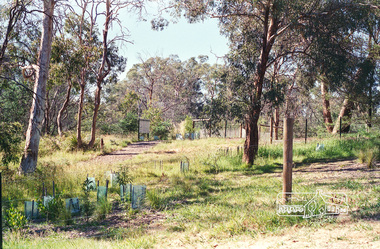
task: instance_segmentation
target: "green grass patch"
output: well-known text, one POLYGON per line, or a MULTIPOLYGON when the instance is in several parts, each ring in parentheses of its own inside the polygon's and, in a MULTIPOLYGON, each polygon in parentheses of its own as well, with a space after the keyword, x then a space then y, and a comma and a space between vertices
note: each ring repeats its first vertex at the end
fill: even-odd
MULTIPOLYGON (((41 197, 43 181, 50 194, 52 189, 52 181, 55 180, 56 194, 66 197, 82 196, 82 184, 88 173, 100 180, 100 185, 105 187, 105 172, 109 170, 120 171, 123 167, 128 169, 126 175, 137 185, 142 184, 147 185, 147 195, 146 208, 162 214, 166 218, 160 223, 162 227, 153 232, 149 230, 143 220, 146 215, 144 210, 134 211, 124 207, 121 201, 117 187, 111 188, 108 197, 109 202, 99 207, 99 227, 107 220, 107 214, 118 211, 123 212, 123 219, 130 221, 131 226, 127 228, 111 227, 100 232, 97 238, 78 238, 68 239, 66 233, 52 233, 43 237, 21 234, 5 233, 5 248, 104 248, 150 248, 170 239, 178 237, 185 238, 200 234, 206 239, 227 239, 232 237, 245 236, 254 237, 259 234, 279 234, 293 225, 312 227, 324 226, 337 221, 333 219, 323 219, 315 220, 296 217, 281 217, 276 214, 276 195, 282 191, 282 179, 276 173, 282 172, 282 145, 266 145, 260 147, 254 166, 248 167, 243 164, 241 150, 237 153, 236 146, 242 146, 243 139, 230 140, 213 138, 191 141, 174 141, 170 143, 161 143, 151 150, 128 161, 99 166, 96 162, 89 164, 82 162, 95 156, 99 152, 68 151, 58 150, 49 152, 40 160, 37 173, 32 177, 20 177, 12 173, 6 178, 10 183, 3 187, 4 199, 18 200, 37 198, 41 197), (180 160, 189 159, 189 172, 180 173, 180 160), (231 148, 229 154, 225 154, 226 148, 231 148)), ((374 182, 365 182, 366 179, 340 179, 336 182, 328 182, 322 181, 316 184, 313 180, 296 177, 293 182, 293 192, 314 192, 318 189, 328 192, 335 191, 347 193, 350 209, 355 211, 352 216, 355 219, 377 219, 379 213, 380 187, 374 182)), ((312 162, 335 160, 355 157, 360 149, 378 146, 380 142, 373 137, 360 139, 327 139, 306 143, 294 143, 294 156, 295 162, 306 165, 312 162), (324 143, 324 150, 316 151, 316 143, 324 143)), ((96 192, 91 192, 88 197, 91 202, 96 203, 96 192)), ((23 205, 21 201, 13 207, 22 212, 23 205)), ((120 141, 114 146, 121 146, 124 142, 120 141)), ((87 226, 94 225, 92 218, 87 226)), ((58 226, 52 222, 51 226, 58 226)))

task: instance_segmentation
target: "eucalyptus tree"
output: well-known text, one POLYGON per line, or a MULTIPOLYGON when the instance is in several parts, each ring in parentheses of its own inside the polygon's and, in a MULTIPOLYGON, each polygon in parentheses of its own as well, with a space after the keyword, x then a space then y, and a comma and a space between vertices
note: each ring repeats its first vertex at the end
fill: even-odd
MULTIPOLYGON (((356 35, 352 37, 353 43, 353 51, 356 55, 355 66, 350 75, 349 82, 345 82, 341 90, 345 97, 338 118, 342 118, 345 122, 343 122, 343 131, 348 132, 350 128, 351 118, 352 112, 355 107, 365 110, 362 114, 368 127, 372 127, 372 110, 380 93, 379 88, 379 69, 378 71, 380 60, 380 8, 374 8, 374 5, 365 5, 359 12, 362 16, 359 28, 357 30, 356 35)), ((333 132, 338 132, 339 123, 337 119, 333 132)), ((370 1, 374 3, 380 4, 378 1, 370 1)))
POLYGON ((0 3, 0 127, 1 131, 0 138, 1 164, 6 166, 11 162, 18 163, 21 150, 19 149, 22 138, 22 134, 29 120, 27 116, 31 103, 30 97, 33 92, 30 90, 32 78, 28 79, 23 78, 23 71, 21 67, 32 64, 36 64, 38 46, 35 42, 41 36, 36 27, 39 23, 31 12, 35 8, 34 1, 26 0, 5 0, 0 3))
POLYGON ((140 113, 145 110, 152 109, 160 109, 164 118, 174 121, 181 121, 188 114, 196 116, 200 111, 200 106, 202 99, 201 86, 203 83, 204 69, 208 66, 204 61, 204 57, 198 58, 191 58, 182 62, 175 55, 167 58, 153 57, 133 66, 129 71, 127 75, 126 83, 131 91, 132 90, 139 95, 140 107, 140 113))
POLYGON ((127 83, 133 91, 137 93, 140 96, 142 108, 147 109, 154 107, 157 107, 158 96, 157 92, 161 90, 164 86, 166 77, 162 76, 169 71, 168 66, 170 59, 168 58, 152 57, 141 63, 133 65, 127 74, 127 83))
POLYGON ((13 1, 7 1, 0 5, 0 18, 5 23, 4 28, 0 29, 0 33, 2 38, 0 52, 0 71, 6 58, 6 51, 9 43, 17 34, 15 28, 17 28, 17 24, 21 23, 25 17, 27 12, 27 7, 31 2, 30 0, 24 1, 26 0, 19 0, 13 1))
MULTIPOLYGON (((40 33, 37 27, 39 23, 35 18, 31 11, 35 8, 33 1, 27 0, 5 0, 0 5, 0 88, 5 91, 9 88, 19 87, 20 89, 28 91, 30 87, 27 80, 23 78, 21 67, 31 64, 36 64, 38 48, 37 39, 39 41, 40 33)), ((1 119, 4 121, 7 119, 1 119)))
POLYGON ((243 1, 239 0, 229 1, 187 1, 181 1, 180 8, 185 10, 185 15, 192 21, 196 21, 208 17, 219 18, 221 30, 229 39, 233 55, 231 63, 240 71, 240 76, 238 80, 242 86, 240 94, 245 103, 245 127, 247 135, 244 146, 243 162, 252 165, 258 150, 258 121, 261 113, 263 93, 263 86, 266 75, 267 68, 278 59, 281 55, 274 57, 274 49, 283 45, 287 45, 284 54, 297 53, 297 44, 300 40, 300 34, 295 31, 300 25, 304 25, 308 17, 318 12, 318 8, 326 1, 305 1, 301 0, 295 1, 272 0, 258 1, 243 1))
POLYGON ((73 42, 73 52, 77 53, 81 55, 80 61, 81 61, 79 68, 80 72, 77 82, 79 86, 79 92, 80 90, 79 98, 77 116, 77 125, 76 130, 77 136, 77 145, 79 149, 83 146, 82 135, 82 116, 84 105, 85 90, 87 85, 96 82, 92 73, 91 75, 90 69, 94 64, 100 54, 99 47, 100 44, 98 36, 96 32, 95 25, 89 17, 89 11, 92 1, 88 0, 85 1, 77 2, 79 6, 77 6, 80 12, 76 12, 70 9, 67 11, 70 12, 66 15, 65 26, 65 32, 70 40, 73 42))
MULTIPOLYGON (((310 21, 303 31, 303 38, 311 41, 308 53, 303 55, 303 59, 304 65, 301 69, 304 73, 304 79, 308 86, 312 86, 317 80, 320 84, 323 112, 323 116, 326 128, 328 132, 333 132, 333 124, 330 107, 330 101, 331 93, 339 87, 347 80, 347 74, 348 68, 353 66, 349 62, 353 56, 347 50, 352 47, 348 38, 356 30, 357 22, 347 14, 350 9, 340 8, 334 8, 334 15, 318 15, 310 17, 310 21)), ((325 6, 322 8, 326 11, 332 8, 330 6, 325 6)))
POLYGON ((116 75, 115 71, 124 72, 125 64, 125 59, 117 55, 117 49, 115 45, 116 41, 121 41, 125 42, 127 41, 124 34, 120 36, 116 36, 110 39, 108 33, 112 25, 119 24, 119 27, 122 28, 118 15, 122 9, 127 9, 130 11, 135 11, 133 10, 141 11, 144 3, 140 0, 133 0, 129 1, 121 0, 107 0, 105 1, 99 1, 96 5, 96 11, 101 4, 104 4, 104 11, 97 13, 97 12, 90 16, 92 25, 95 23, 98 16, 103 15, 105 19, 103 25, 104 27, 102 37, 102 51, 100 59, 99 57, 99 62, 94 72, 97 87, 95 92, 94 105, 94 109, 91 130, 91 138, 88 145, 89 147, 93 147, 95 143, 96 133, 96 125, 99 107, 101 100, 101 90, 107 77, 111 81, 115 79, 116 75), (115 72, 114 73, 110 75, 111 72, 115 72))
MULTIPOLYGON (((339 4, 343 7, 334 10, 334 15, 327 16, 323 18, 317 16, 310 18, 310 23, 303 32, 304 37, 313 41, 310 46, 308 54, 304 56, 304 61, 307 66, 302 67, 307 70, 305 74, 309 79, 312 85, 316 80, 320 83, 322 101, 324 122, 328 132, 336 133, 339 129, 340 125, 340 119, 344 121, 342 125, 342 132, 348 132, 350 128, 351 118, 354 107, 360 103, 361 96, 366 96, 366 99, 373 99, 368 97, 369 93, 365 94, 364 89, 374 89, 367 85, 374 81, 373 76, 376 62, 375 57, 376 52, 373 48, 376 44, 376 39, 372 38, 378 36, 376 24, 378 19, 378 15, 369 4, 362 4, 352 1, 351 2, 339 4), (334 126, 330 108, 330 99, 333 94, 342 96, 342 105, 334 126)), ((331 6, 324 6, 327 13, 331 6)))
MULTIPOLYGON (((80 78, 81 66, 84 62, 82 50, 77 48, 76 40, 65 36, 65 32, 59 36, 57 36, 53 42, 50 75, 51 85, 54 85, 57 93, 59 90, 59 96, 54 96, 53 101, 57 98, 59 102, 54 105, 57 106, 61 105, 51 119, 55 118, 58 133, 61 137, 63 134, 63 123, 64 113, 67 109, 70 103, 72 92, 77 92, 79 87, 78 82, 80 78)), ((67 114, 65 118, 69 118, 67 114)))
POLYGON ((28 128, 26 134, 26 143, 18 172, 25 174, 34 172, 37 165, 38 151, 39 147, 41 124, 44 114, 44 110, 46 89, 46 85, 48 78, 51 50, 51 46, 53 38, 53 19, 56 1, 54 0, 43 0, 43 16, 41 38, 37 63, 34 67, 35 73, 35 81, 33 93, 33 100, 30 115, 28 128))
POLYGON ((239 116, 240 111, 236 112, 237 105, 232 99, 234 98, 234 94, 231 90, 232 88, 229 83, 230 83, 228 76, 228 69, 225 65, 221 65, 215 64, 204 69, 204 74, 202 78, 202 87, 204 90, 203 98, 202 117, 205 119, 204 124, 207 130, 209 130, 210 136, 213 134, 220 135, 219 131, 222 127, 222 121, 231 120, 239 116))
MULTIPOLYGON (((277 60, 285 56, 307 53, 310 45, 314 40, 305 38, 304 31, 306 27, 310 25, 312 20, 328 18, 338 12, 344 13, 348 8, 367 5, 367 1, 329 1, 315 0, 309 1, 299 0, 295 1, 277 0, 266 0, 250 1, 246 0, 216 1, 186 0, 188 1, 180 1, 177 5, 180 13, 183 9, 186 17, 192 22, 210 17, 219 19, 221 31, 229 38, 231 50, 230 62, 237 70, 236 82, 240 85, 238 94, 245 103, 245 127, 247 135, 244 147, 243 162, 249 164, 253 163, 258 150, 258 122, 262 108, 264 96, 263 92, 268 70, 277 60), (275 51, 283 51, 280 55, 275 51)), ((318 35, 319 30, 314 30, 318 35)))
POLYGON ((0 2, 0 122, 5 122, 10 123, 19 122, 23 128, 27 125, 28 121, 26 117, 30 107, 31 79, 23 79, 23 71, 20 67, 30 64, 36 64, 37 55, 37 47, 34 42, 39 39, 40 35, 36 26, 31 24, 33 18, 29 13, 34 7, 31 1, 8 1, 0 2))
POLYGON ((81 54, 83 63, 81 65, 79 82, 80 92, 78 108, 77 125, 77 146, 82 148, 83 142, 81 133, 82 129, 82 116, 84 104, 85 91, 88 84, 94 83, 96 87, 94 95, 94 104, 91 129, 91 138, 88 144, 89 148, 94 146, 96 135, 96 125, 101 99, 101 89, 106 82, 115 82, 117 77, 117 72, 123 71, 125 66, 125 59, 117 55, 118 49, 115 44, 119 41, 127 42, 125 33, 123 31, 123 26, 118 18, 119 13, 122 9, 135 10, 140 11, 144 3, 139 0, 126 1, 116 0, 97 1, 87 0, 77 1, 77 7, 71 10, 67 16, 67 26, 70 34, 76 41, 77 47, 81 54), (110 38, 109 31, 112 25, 119 25, 121 33, 110 38), (102 34, 99 34, 98 28, 102 25, 104 28, 102 34), (74 11, 79 8, 79 11, 74 11))

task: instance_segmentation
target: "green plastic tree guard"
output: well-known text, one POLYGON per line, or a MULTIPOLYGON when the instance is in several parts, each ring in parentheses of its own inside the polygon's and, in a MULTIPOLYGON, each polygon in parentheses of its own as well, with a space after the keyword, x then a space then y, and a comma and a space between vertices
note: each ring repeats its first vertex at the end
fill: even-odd
POLYGON ((141 207, 144 203, 144 202, 146 195, 146 186, 144 185, 135 185, 137 186, 132 186, 132 209, 137 209, 141 207))

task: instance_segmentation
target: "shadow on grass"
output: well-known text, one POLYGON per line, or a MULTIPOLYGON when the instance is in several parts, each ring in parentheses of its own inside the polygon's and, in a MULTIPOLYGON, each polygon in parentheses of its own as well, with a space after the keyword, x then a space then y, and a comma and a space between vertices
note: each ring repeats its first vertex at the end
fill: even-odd
POLYGON ((90 220, 86 223, 85 219, 80 217, 74 221, 75 224, 67 225, 51 224, 44 226, 35 227, 28 230, 29 235, 36 236, 50 236, 51 232, 59 233, 64 232, 69 232, 68 236, 74 238, 80 237, 98 239, 111 239, 116 237, 123 238, 135 238, 137 234, 144 235, 150 224, 157 222, 157 220, 163 219, 165 216, 153 211, 147 212, 137 212, 133 215, 125 216, 125 212, 118 212, 110 215, 105 219, 101 221, 90 220))
POLYGON ((296 167, 305 167, 309 166, 314 163, 329 163, 340 162, 349 160, 353 160, 356 158, 354 157, 346 157, 342 158, 306 158, 304 159, 300 162, 295 162, 294 165, 296 167))
POLYGON ((282 164, 276 163, 272 164, 269 164, 261 166, 255 165, 251 167, 246 167, 243 172, 244 175, 261 175, 267 173, 272 173, 281 172, 282 170, 282 164))
POLYGON ((357 210, 351 213, 351 216, 354 218, 359 219, 372 220, 379 221, 380 219, 380 198, 378 198, 377 203, 372 204, 367 206, 368 205, 363 206, 357 210))
POLYGON ((377 183, 373 183, 365 184, 361 183, 354 180, 341 180, 343 181, 335 182, 323 182, 313 183, 312 186, 317 187, 326 186, 331 189, 334 190, 340 189, 357 190, 363 190, 367 188, 371 188, 371 185, 375 185, 377 183))

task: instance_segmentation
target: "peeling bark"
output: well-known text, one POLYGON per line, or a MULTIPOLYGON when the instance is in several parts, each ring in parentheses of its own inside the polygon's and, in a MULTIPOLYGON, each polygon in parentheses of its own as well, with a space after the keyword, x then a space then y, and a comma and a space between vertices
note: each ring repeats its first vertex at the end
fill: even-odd
POLYGON ((55 3, 53 0, 44 0, 44 13, 43 17, 41 38, 38 58, 37 63, 36 77, 34 86, 34 90, 32 106, 30 112, 30 116, 28 128, 26 134, 26 144, 19 168, 19 172, 23 174, 32 173, 36 170, 39 145, 42 127, 41 123, 44 116, 44 111, 46 90, 46 86, 48 78, 48 73, 50 61, 51 49, 53 34, 53 18, 55 3))

